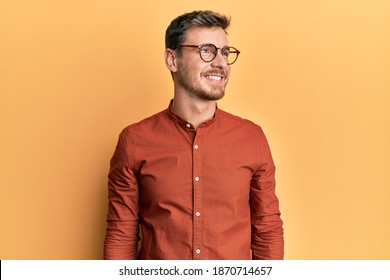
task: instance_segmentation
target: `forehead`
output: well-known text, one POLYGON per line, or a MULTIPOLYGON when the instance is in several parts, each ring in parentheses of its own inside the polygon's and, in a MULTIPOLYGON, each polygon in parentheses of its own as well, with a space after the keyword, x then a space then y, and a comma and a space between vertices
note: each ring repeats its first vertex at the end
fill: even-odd
POLYGON ((228 45, 228 41, 226 32, 221 28, 219 27, 193 27, 186 31, 186 37, 184 43, 185 44, 193 44, 197 45, 209 43, 216 45, 218 47, 220 47, 228 45))

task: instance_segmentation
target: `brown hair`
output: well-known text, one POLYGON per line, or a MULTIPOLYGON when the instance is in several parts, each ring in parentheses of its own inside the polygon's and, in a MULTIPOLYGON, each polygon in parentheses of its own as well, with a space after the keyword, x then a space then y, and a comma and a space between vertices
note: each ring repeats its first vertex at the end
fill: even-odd
MULTIPOLYGON (((165 38, 165 48, 176 49, 184 42, 186 38, 186 34, 187 30, 193 27, 221 27, 226 33, 226 29, 230 26, 230 18, 212 11, 207 10, 205 11, 195 11, 188 13, 186 13, 176 18, 171 22, 166 31, 165 38)), ((178 54, 180 54, 180 49, 178 49, 178 54)))

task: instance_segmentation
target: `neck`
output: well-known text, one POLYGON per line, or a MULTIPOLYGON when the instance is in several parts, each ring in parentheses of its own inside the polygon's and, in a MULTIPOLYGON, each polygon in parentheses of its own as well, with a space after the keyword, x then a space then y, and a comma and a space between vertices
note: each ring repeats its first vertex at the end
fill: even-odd
POLYGON ((216 101, 210 101, 202 100, 189 96, 185 96, 175 95, 172 106, 173 111, 179 116, 185 120, 191 123, 197 130, 198 126, 208 120, 212 119, 215 113, 216 107, 216 101))

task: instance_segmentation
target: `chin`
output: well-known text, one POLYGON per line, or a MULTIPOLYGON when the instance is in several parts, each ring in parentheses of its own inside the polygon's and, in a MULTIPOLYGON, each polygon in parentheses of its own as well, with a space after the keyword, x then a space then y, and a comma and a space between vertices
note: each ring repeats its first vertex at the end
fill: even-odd
POLYGON ((223 92, 221 93, 216 94, 204 93, 198 94, 198 98, 199 97, 204 100, 209 101, 217 101, 223 98, 225 93, 223 92))

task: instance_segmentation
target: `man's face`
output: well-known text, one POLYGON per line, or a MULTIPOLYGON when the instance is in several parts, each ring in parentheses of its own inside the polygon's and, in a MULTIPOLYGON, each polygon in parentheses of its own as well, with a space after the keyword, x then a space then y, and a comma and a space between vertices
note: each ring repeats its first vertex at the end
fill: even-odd
MULTIPOLYGON (((200 57, 198 48, 185 48, 187 47, 181 49, 182 53, 177 62, 177 70, 175 78, 177 85, 186 91, 190 95, 193 97, 208 101, 221 99, 224 95, 226 86, 230 75, 230 67, 219 50, 214 60, 210 62, 204 62, 200 57)), ((221 28, 217 27, 210 28, 204 27, 197 27, 187 30, 186 39, 183 43, 183 45, 191 45, 214 44, 217 48, 222 48, 228 45, 228 43, 225 31, 221 28)))

